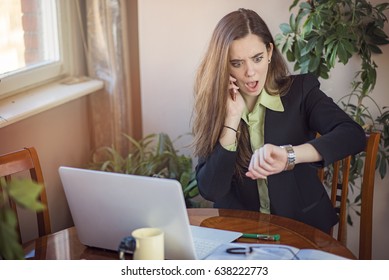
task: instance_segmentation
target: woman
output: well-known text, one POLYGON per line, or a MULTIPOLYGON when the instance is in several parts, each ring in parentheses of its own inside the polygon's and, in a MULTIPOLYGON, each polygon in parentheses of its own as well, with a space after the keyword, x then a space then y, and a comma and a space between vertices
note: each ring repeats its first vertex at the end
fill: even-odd
POLYGON ((193 131, 194 135, 194 154, 199 157, 196 173, 200 193, 205 198, 214 202, 214 207, 252 210, 279 215, 295 219, 311 225, 326 232, 337 222, 337 217, 327 194, 317 175, 317 167, 325 166, 350 154, 354 154, 363 150, 365 145, 365 134, 362 128, 320 90, 318 80, 311 74, 289 76, 286 64, 276 46, 267 25, 253 10, 240 9, 223 17, 215 28, 207 51, 198 71, 195 84, 195 99, 193 131), (316 138, 318 132, 322 137, 316 138))

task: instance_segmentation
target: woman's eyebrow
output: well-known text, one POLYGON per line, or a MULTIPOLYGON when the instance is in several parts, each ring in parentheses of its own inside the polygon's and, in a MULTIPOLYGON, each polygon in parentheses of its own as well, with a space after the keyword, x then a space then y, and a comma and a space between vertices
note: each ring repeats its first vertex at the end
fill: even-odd
POLYGON ((264 53, 265 52, 261 52, 259 53, 258 53, 251 57, 252 59, 255 58, 256 58, 263 55, 264 53))
POLYGON ((241 59, 232 59, 228 62, 233 63, 238 63, 244 61, 241 59))
MULTIPOLYGON (((240 62, 245 60, 243 59, 232 59, 231 58, 230 63, 235 63, 240 62)), ((251 57, 251 59, 256 58, 263 55, 264 53, 265 52, 262 52, 258 53, 251 57)))

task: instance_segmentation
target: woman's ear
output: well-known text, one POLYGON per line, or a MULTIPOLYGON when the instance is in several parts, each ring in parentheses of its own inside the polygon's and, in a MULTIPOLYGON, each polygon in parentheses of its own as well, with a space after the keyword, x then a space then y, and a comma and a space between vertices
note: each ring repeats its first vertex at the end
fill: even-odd
POLYGON ((271 43, 269 43, 267 49, 268 57, 269 61, 271 61, 273 50, 273 44, 271 43))

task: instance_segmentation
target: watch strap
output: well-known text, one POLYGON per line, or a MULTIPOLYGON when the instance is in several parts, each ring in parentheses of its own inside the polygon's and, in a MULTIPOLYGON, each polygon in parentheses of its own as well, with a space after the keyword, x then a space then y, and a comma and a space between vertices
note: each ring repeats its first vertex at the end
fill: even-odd
POLYGON ((295 165, 296 156, 292 145, 284 145, 280 147, 286 150, 287 154, 287 161, 285 166, 284 171, 288 171, 293 170, 293 169, 295 165))

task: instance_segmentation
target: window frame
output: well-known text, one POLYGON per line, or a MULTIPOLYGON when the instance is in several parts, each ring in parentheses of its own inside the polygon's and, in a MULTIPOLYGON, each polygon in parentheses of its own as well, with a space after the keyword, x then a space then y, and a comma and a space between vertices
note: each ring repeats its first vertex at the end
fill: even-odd
POLYGON ((12 75, 2 78, 0 84, 0 99, 2 99, 40 86, 60 80, 70 76, 82 76, 85 72, 85 60, 82 41, 80 9, 78 0, 55 0, 56 4, 58 27, 59 61, 36 67, 28 70, 16 72, 12 75))

